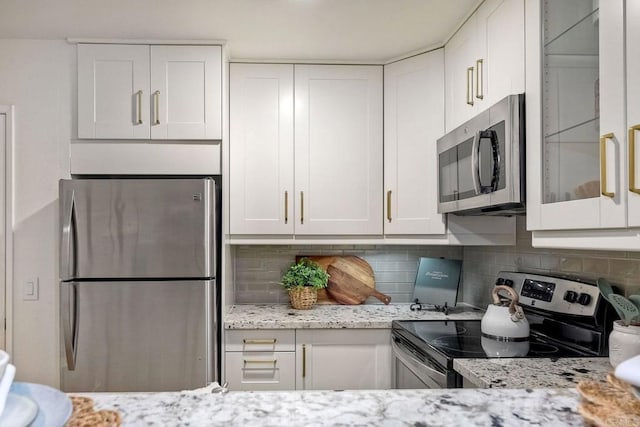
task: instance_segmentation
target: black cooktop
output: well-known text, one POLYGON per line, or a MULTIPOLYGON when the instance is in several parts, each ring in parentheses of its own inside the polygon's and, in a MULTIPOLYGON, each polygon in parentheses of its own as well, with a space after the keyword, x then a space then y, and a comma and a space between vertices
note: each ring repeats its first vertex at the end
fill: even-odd
POLYGON ((481 336, 481 320, 446 320, 442 321, 424 320, 408 321, 394 321, 392 327, 394 338, 403 341, 405 345, 409 344, 413 347, 415 352, 431 355, 444 365, 450 365, 455 358, 523 357, 553 358, 558 357, 592 357, 593 355, 563 345, 536 334, 532 333, 529 340, 524 342, 502 342, 481 336))

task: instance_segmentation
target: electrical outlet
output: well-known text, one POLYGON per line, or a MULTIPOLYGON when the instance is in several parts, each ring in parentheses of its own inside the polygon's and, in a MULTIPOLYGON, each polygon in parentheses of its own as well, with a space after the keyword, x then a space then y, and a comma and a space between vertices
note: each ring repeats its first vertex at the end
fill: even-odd
POLYGON ((34 278, 30 278, 25 281, 23 285, 23 300, 39 300, 39 281, 38 276, 34 278))

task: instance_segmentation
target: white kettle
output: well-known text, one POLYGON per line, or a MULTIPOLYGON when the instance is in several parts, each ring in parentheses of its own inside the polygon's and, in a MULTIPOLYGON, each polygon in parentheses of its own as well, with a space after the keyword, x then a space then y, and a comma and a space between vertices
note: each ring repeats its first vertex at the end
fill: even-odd
POLYGON ((481 331, 484 337, 502 341, 520 341, 529 339, 530 327, 522 309, 518 304, 518 294, 510 287, 502 285, 494 286, 492 293, 493 304, 489 305, 481 321, 481 331), (507 306, 501 300, 497 293, 502 290, 510 294, 511 300, 507 306))

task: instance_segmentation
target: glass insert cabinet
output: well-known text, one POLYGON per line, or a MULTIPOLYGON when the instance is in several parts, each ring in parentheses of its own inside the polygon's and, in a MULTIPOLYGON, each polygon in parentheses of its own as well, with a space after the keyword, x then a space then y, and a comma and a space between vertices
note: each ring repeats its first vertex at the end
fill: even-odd
POLYGON ((625 132, 624 1, 572 0, 526 0, 527 28, 526 88, 527 120, 527 190, 528 194, 527 215, 527 227, 531 230, 553 230, 596 229, 626 227, 627 222, 625 176, 626 136, 625 132))
POLYGON ((543 203, 553 203, 600 196, 600 164, 599 141, 600 132, 599 113, 599 16, 598 3, 591 0, 557 1, 543 1, 542 110, 543 144, 543 203))

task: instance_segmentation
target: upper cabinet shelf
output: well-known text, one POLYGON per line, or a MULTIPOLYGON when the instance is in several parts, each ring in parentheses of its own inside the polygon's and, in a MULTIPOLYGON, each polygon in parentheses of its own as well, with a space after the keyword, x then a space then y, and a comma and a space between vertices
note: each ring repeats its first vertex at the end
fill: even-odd
POLYGON ((547 26, 545 27, 544 38, 544 43, 545 55, 587 55, 598 56, 599 18, 599 9, 588 11, 584 16, 580 14, 578 19, 574 22, 575 16, 569 17, 562 13, 556 14, 547 14, 546 19, 547 26))
POLYGON ((222 59, 220 46, 182 46, 94 44, 78 44, 78 137, 93 139, 149 139, 172 140, 220 140, 222 136, 222 59))

